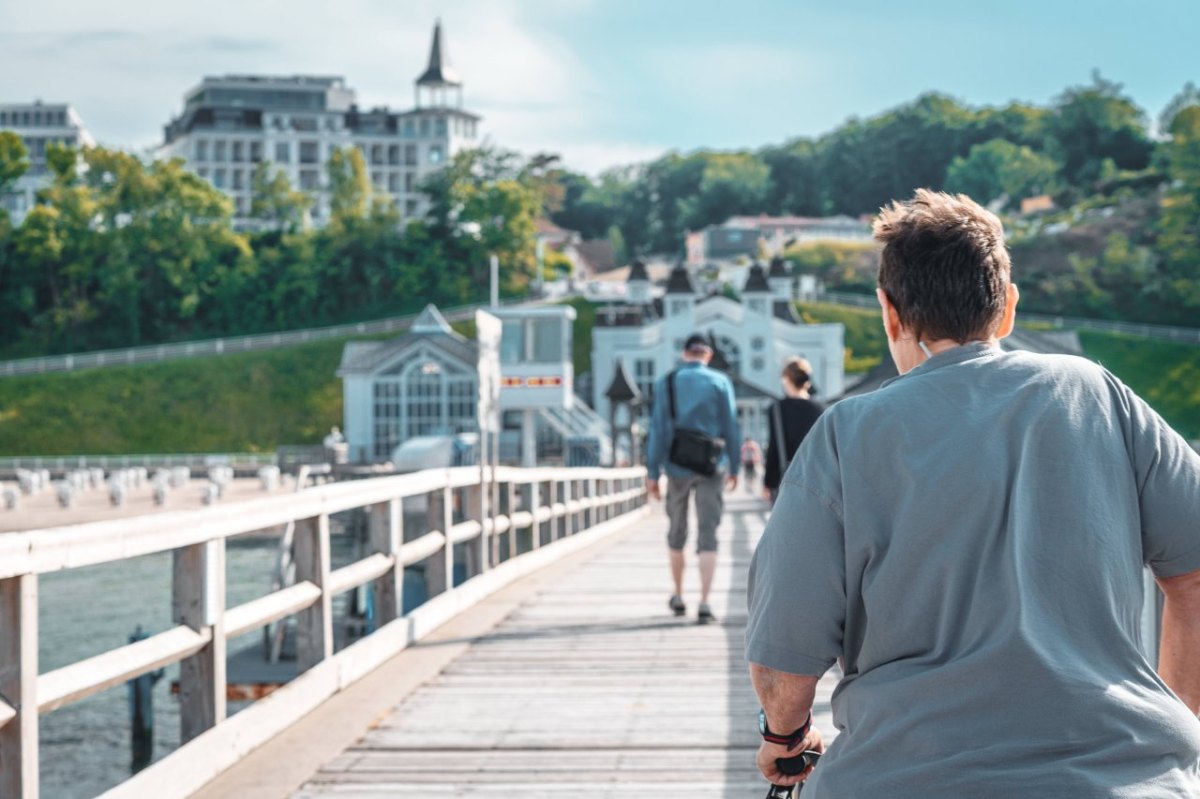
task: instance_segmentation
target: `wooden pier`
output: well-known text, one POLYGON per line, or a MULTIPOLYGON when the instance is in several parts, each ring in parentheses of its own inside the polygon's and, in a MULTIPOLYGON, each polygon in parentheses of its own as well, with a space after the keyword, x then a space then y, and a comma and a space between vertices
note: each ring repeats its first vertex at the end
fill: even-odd
MULTIPOLYGON (((362 737, 332 757, 320 755, 321 738, 336 734, 330 717, 301 722, 290 741, 270 744, 198 795, 327 799, 452 796, 625 798, 677 795, 698 799, 758 796, 766 788, 754 765, 757 707, 741 652, 745 626, 745 580, 750 557, 765 522, 765 505, 753 499, 733 499, 720 530, 721 559, 713 598, 718 624, 696 625, 697 577, 690 567, 686 580, 689 617, 677 620, 665 608, 669 587, 662 506, 573 561, 554 567, 533 589, 507 599, 507 615, 491 630, 475 635, 434 635, 384 667, 409 676, 421 665, 401 662, 440 647, 458 647, 458 652, 420 685, 381 678, 374 702, 359 702, 362 737), (327 762, 305 779, 303 765, 280 763, 291 758, 324 757, 327 762)), ((827 704, 836 679, 832 674, 820 683, 816 722, 829 738, 834 732, 827 704)), ((472 613, 494 613, 486 601, 472 613)))

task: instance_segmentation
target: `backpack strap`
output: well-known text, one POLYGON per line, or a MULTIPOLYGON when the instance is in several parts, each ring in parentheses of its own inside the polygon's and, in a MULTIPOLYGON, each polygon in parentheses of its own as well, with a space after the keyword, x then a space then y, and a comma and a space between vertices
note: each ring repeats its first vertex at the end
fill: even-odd
POLYGON ((669 417, 673 424, 676 418, 675 379, 678 370, 672 370, 667 377, 667 383, 669 403, 669 417))

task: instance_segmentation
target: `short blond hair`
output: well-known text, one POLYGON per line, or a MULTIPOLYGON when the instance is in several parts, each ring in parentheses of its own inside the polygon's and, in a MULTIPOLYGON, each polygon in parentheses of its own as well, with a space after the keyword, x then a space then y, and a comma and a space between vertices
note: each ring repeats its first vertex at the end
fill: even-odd
POLYGON ((881 210, 873 225, 874 238, 883 244, 877 283, 897 312, 902 324, 919 339, 950 339, 960 343, 992 336, 1003 316, 1012 266, 1005 244, 1002 224, 996 216, 965 195, 954 195, 920 188, 909 202, 896 201, 881 210))

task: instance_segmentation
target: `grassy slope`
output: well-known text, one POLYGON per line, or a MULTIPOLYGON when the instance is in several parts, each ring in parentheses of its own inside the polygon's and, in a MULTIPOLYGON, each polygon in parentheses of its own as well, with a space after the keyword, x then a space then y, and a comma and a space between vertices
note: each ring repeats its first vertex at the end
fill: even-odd
POLYGON ((318 443, 331 425, 342 423, 342 384, 334 375, 345 341, 327 341, 276 350, 80 372, 0 379, 0 455, 100 454, 227 451, 270 451, 282 443, 318 443))
MULTIPOLYGON (((336 340, 270 351, 51 375, 0 379, 0 455, 30 455, 229 451, 270 451, 281 443, 317 443, 332 424, 340 424, 342 416, 341 383, 334 375, 345 340, 336 340)), ((1089 357, 1099 360, 1154 406, 1175 427, 1190 439, 1200 438, 1200 348, 1084 331, 1079 335, 1089 357)), ((846 324, 847 363, 862 370, 881 359, 886 347, 875 312, 823 304, 803 304, 800 311, 813 322, 836 321, 846 324)), ((593 306, 573 302, 579 312, 574 341, 577 371, 589 370, 593 306)), ((469 332, 469 324, 455 326, 469 332)))
POLYGON ((1160 413, 1164 419, 1189 440, 1200 440, 1200 347, 1090 331, 1080 331, 1079 337, 1088 357, 1098 361, 1116 375, 1160 413))
POLYGON ((841 322, 845 327, 844 345, 846 349, 845 368, 848 373, 863 373, 880 362, 886 351, 886 341, 878 312, 826 303, 799 303, 798 307, 802 317, 809 323, 824 323, 841 322))
MULTIPOLYGON (((1200 439, 1200 347, 1172 343, 1142 338, 1087 331, 1080 331, 1079 337, 1087 357, 1100 362, 1151 404, 1173 427, 1190 440, 1200 439)), ((800 310, 806 319, 816 322, 842 322, 846 327, 847 371, 862 371, 878 362, 887 348, 877 312, 828 304, 800 304, 800 310)))

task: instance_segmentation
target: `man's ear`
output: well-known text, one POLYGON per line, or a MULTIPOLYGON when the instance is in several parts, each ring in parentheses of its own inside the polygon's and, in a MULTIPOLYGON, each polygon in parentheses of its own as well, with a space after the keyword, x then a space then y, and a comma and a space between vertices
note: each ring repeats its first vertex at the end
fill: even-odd
POLYGON ((996 339, 1003 339, 1011 334, 1015 326, 1015 317, 1017 305, 1019 301, 1019 290, 1015 283, 1010 283, 1008 287, 1005 307, 1002 318, 995 335, 996 339))
POLYGON ((901 325, 899 317, 894 307, 890 302, 886 294, 881 288, 876 288, 876 295, 881 307, 881 315, 885 333, 890 342, 895 342, 900 338, 901 332, 901 325))

